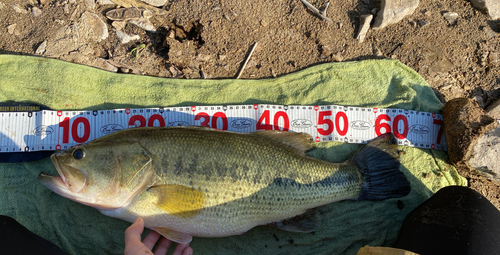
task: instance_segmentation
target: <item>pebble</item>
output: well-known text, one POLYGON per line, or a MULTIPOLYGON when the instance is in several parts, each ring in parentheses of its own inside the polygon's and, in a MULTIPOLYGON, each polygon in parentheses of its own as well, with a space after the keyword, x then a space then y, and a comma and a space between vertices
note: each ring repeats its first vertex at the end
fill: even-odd
POLYGON ((85 0, 85 4, 88 10, 89 9, 95 9, 95 4, 96 6, 95 0, 85 0))
POLYGON ((79 32, 84 34, 85 35, 90 39, 100 42, 108 37, 108 31, 106 23, 103 22, 96 14, 88 12, 84 12, 81 17, 80 20, 81 28, 80 26, 79 32))
POLYGON ((2 7, 5 7, 5 4, 1 2, 0 3, 0 10, 4 8, 2 7))
POLYGON ((497 52, 490 52, 488 56, 488 62, 490 65, 494 65, 494 66, 498 65, 500 61, 499 57, 499 53, 497 52))
POLYGON ((378 13, 373 26, 374 29, 381 29, 387 26, 398 22, 408 15, 411 15, 419 5, 419 0, 407 0, 403 1, 399 0, 382 0, 380 10, 378 13))
POLYGON ((142 0, 142 2, 144 2, 150 5, 158 7, 165 5, 165 3, 168 1, 166 0, 142 0))
POLYGON ((479 171, 489 179, 491 180, 500 181, 500 164, 498 164, 498 160, 500 156, 500 128, 496 128, 487 132, 480 137, 477 142, 473 149, 472 155, 468 162, 471 167, 473 167, 479 171))
POLYGON ((110 0, 97 0, 97 4, 104 5, 116 5, 115 3, 110 0))
POLYGON ((23 14, 27 14, 28 12, 27 10, 23 8, 18 4, 12 4, 11 6, 14 10, 15 12, 23 14))
POLYGON ((117 29, 117 30, 121 30, 125 27, 127 23, 124 21, 113 21, 111 25, 117 29))
POLYGON ((138 40, 140 39, 140 36, 138 35, 129 35, 124 32, 117 30, 116 32, 117 36, 122 44, 125 44, 131 41, 138 40))
POLYGON ((499 35, 500 34, 494 31, 488 26, 484 28, 484 30, 486 33, 489 39, 491 39, 499 35))
POLYGON ((176 67, 173 65, 171 65, 169 69, 169 70, 171 73, 173 78, 175 78, 181 75, 182 75, 182 71, 181 71, 176 67))
POLYGON ((431 23, 425 20, 419 20, 418 22, 421 28, 422 27, 423 27, 430 24, 431 23))
POLYGON ((487 114, 494 118, 498 120, 500 120, 500 99, 497 99, 497 100, 489 105, 486 109, 487 114))
POLYGON ((360 20, 360 29, 356 38, 359 40, 359 43, 362 43, 365 39, 366 34, 370 28, 370 23, 373 18, 373 15, 369 14, 370 15, 361 15, 360 20))
POLYGON ((41 55, 46 51, 47 42, 46 40, 42 42, 37 48, 35 52, 36 54, 41 55))
POLYGON ((7 25, 7 30, 9 34, 14 34, 15 29, 17 25, 18 24, 12 24, 8 26, 7 25))
POLYGON ((105 70, 113 72, 118 72, 118 68, 109 63, 108 61, 102 58, 97 58, 93 65, 92 66, 105 70))
POLYGON ((455 25, 458 18, 458 14, 454 12, 445 12, 442 14, 445 19, 446 19, 450 26, 451 25, 455 25))
POLYGON ((154 27, 154 26, 148 19, 144 18, 140 18, 140 19, 129 20, 128 22, 137 26, 147 31, 152 32, 156 32, 156 30, 154 27))
POLYGON ((474 99, 477 103, 480 108, 484 108, 485 104, 483 97, 479 95, 475 95, 477 96, 474 96, 474 99))
POLYGON ((39 8, 35 7, 33 7, 32 10, 32 15, 35 17, 37 17, 41 15, 42 13, 42 12, 39 8))
POLYGON ((120 72, 125 73, 129 73, 131 70, 128 68, 121 67, 119 68, 120 72))
POLYGON ((482 11, 488 14, 491 19, 495 20, 499 18, 500 18, 500 1, 498 0, 470 0, 471 4, 477 9, 482 11))

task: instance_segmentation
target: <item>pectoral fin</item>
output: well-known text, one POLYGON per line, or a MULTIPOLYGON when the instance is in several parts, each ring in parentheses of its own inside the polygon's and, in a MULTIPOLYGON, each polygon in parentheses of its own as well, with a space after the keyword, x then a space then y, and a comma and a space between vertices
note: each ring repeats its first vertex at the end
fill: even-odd
POLYGON ((184 233, 178 232, 177 231, 162 227, 154 227, 153 229, 160 234, 166 238, 172 241, 182 244, 186 244, 192 241, 192 236, 189 235, 184 233))
POLYGON ((157 199, 156 200, 155 205, 162 210, 172 215, 185 218, 192 217, 196 215, 203 207, 205 203, 205 194, 195 189, 180 185, 160 185, 156 186, 153 186, 148 189, 148 191, 153 193, 157 199))
POLYGON ((315 231, 316 228, 320 226, 321 220, 318 213, 315 209, 309 209, 304 213, 299 215, 292 218, 286 219, 280 222, 273 223, 279 229, 291 232, 295 232, 308 233, 315 231))

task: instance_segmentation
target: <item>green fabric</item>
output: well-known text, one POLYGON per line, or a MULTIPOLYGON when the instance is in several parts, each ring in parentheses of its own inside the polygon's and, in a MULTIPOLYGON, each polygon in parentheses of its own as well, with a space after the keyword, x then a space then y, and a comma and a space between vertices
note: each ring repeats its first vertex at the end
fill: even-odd
MULTIPOLYGON (((56 110, 85 109, 103 109, 166 106, 178 106, 228 104, 252 104, 259 103, 311 105, 322 104, 386 108, 399 108, 438 113, 443 107, 426 82, 417 73, 395 60, 368 60, 357 62, 331 63, 318 65, 274 79, 246 80, 225 79, 217 80, 181 80, 112 73, 88 67, 51 59, 23 56, 0 55, 0 102, 12 101, 39 103, 56 110)), ((393 243, 405 216, 439 189, 449 185, 466 185, 466 181, 449 163, 446 152, 400 147, 402 168, 412 185, 412 192, 406 197, 381 201, 343 201, 320 207, 322 224, 314 234, 290 233, 266 226, 256 227, 244 235, 224 238, 195 238, 191 244, 197 254, 354 254, 361 246, 388 246, 393 243)), ((0 164, 0 214, 11 216, 35 233, 51 241, 70 254, 121 254, 124 248, 123 233, 130 223, 104 216, 94 209, 66 199, 52 192, 37 181, 38 174, 43 171, 55 176, 56 172, 48 158, 35 162, 12 164, 0 164)), ((352 156, 362 146, 332 142, 319 144, 318 149, 308 152, 310 156, 334 162, 340 162, 352 156)))

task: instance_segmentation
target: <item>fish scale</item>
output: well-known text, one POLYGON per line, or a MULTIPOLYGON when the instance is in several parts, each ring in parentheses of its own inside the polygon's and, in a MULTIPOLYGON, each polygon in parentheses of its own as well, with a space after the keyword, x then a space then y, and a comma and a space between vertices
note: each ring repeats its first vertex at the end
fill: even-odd
POLYGON ((275 131, 267 131, 245 134, 226 132, 203 128, 168 127, 164 128, 137 128, 120 131, 64 152, 57 152, 51 158, 61 177, 54 177, 41 173, 39 179, 56 193, 100 210, 105 215, 133 222, 138 217, 143 217, 146 227, 153 229, 173 241, 184 243, 191 241, 192 236, 217 237, 241 234, 256 226, 276 222, 276 226, 285 230, 299 232, 312 232, 317 225, 316 216, 306 210, 337 201, 349 199, 379 200, 406 195, 410 188, 405 176, 399 170, 399 163, 395 156, 394 136, 384 135, 369 143, 350 160, 343 163, 332 163, 305 156, 304 152, 312 147, 310 135, 275 131), (303 218, 296 221, 295 216, 303 218))

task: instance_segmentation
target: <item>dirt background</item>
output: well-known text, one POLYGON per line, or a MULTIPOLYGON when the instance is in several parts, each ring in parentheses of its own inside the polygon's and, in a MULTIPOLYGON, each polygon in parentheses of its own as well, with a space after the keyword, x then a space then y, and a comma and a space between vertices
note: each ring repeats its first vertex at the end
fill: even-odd
MULTIPOLYGON (((413 14, 400 21, 381 30, 370 30, 362 44, 355 38, 360 26, 360 16, 371 13, 374 8, 380 8, 380 0, 347 0, 331 2, 326 14, 333 22, 324 21, 316 16, 298 0, 273 0, 269 1, 253 0, 238 1, 226 0, 169 0, 163 8, 168 14, 160 16, 153 16, 150 20, 157 29, 156 33, 147 32, 130 23, 122 30, 128 34, 137 34, 141 39, 125 44, 121 43, 110 20, 105 17, 106 12, 117 7, 112 5, 91 5, 92 0, 0 0, 0 54, 33 54, 44 41, 48 41, 47 52, 51 52, 50 43, 61 38, 62 29, 77 25, 84 12, 96 13, 106 24, 110 35, 100 42, 89 40, 77 43, 73 48, 50 55, 46 53, 41 55, 92 66, 100 66, 96 59, 103 59, 119 68, 118 72, 127 72, 144 75, 195 79, 204 78, 235 78, 254 43, 258 45, 241 77, 254 79, 275 77, 302 69, 315 64, 334 61, 351 61, 387 57, 396 59, 409 66, 425 78, 443 103, 454 98, 464 97, 476 100, 480 107, 485 108, 500 96, 500 21, 493 21, 465 0, 422 0, 413 14), (457 12, 459 17, 455 25, 450 25, 442 16, 445 11, 457 12), (40 16, 34 17, 31 10, 35 7, 42 11, 40 16), (16 12, 11 4, 18 4, 25 12, 16 12), (14 31, 7 29, 11 24, 16 24, 14 31), (429 25, 421 26, 421 21, 427 21, 429 25)), ((483 177, 473 170, 460 166, 459 173, 468 179, 470 187, 487 197, 496 207, 500 209, 500 185, 483 177)), ((325 1, 311 0, 310 3, 319 8, 324 6, 325 1)))

